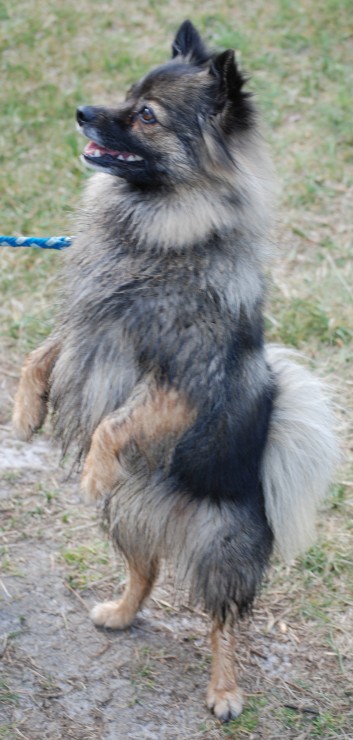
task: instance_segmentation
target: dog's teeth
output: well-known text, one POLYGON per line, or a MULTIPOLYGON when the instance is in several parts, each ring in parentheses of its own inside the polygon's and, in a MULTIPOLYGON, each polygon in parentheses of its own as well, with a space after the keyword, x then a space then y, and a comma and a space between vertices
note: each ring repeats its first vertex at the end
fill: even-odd
POLYGON ((100 157, 101 155, 101 154, 100 150, 97 149, 92 152, 92 156, 96 157, 100 157))
POLYGON ((116 158, 117 159, 121 161, 128 162, 142 161, 142 157, 132 154, 127 154, 123 153, 117 155, 116 158))

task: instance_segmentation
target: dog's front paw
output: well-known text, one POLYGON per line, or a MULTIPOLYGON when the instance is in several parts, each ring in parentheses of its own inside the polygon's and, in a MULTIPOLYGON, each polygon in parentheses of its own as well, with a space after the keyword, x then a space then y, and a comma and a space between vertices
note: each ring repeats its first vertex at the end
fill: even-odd
POLYGON ((97 428, 93 435, 90 449, 84 464, 81 480, 81 487, 86 501, 90 503, 97 503, 103 497, 112 491, 121 478, 123 473, 121 465, 119 461, 113 439, 110 420, 104 420, 97 428))
POLYGON ((43 425, 47 412, 47 399, 35 393, 28 392, 20 386, 16 396, 14 409, 12 419, 13 428, 17 437, 23 441, 27 441, 32 437, 33 433, 39 429, 43 425))
POLYGON ((207 694, 207 705, 209 709, 213 711, 216 717, 222 722, 226 722, 239 716, 243 708, 243 695, 241 690, 236 685, 234 688, 226 690, 214 688, 211 682, 209 686, 207 694))

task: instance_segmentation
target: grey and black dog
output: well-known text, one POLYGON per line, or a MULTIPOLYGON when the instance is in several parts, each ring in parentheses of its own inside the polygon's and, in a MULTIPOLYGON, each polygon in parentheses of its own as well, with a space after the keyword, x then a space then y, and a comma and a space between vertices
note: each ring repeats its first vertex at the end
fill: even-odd
POLYGON ((337 454, 330 410, 320 383, 281 349, 263 345, 264 264, 267 258, 271 205, 271 170, 258 132, 255 108, 231 49, 216 55, 207 49, 189 20, 181 25, 173 44, 172 60, 150 72, 129 90, 125 102, 116 108, 84 107, 77 110, 78 127, 89 140, 82 158, 99 173, 90 179, 78 224, 77 238, 68 253, 62 313, 56 331, 25 363, 15 405, 14 423, 20 437, 28 438, 43 422, 49 406, 64 451, 73 445, 83 465, 82 486, 87 498, 101 504, 113 541, 125 555, 129 569, 129 583, 121 600, 97 604, 90 613, 96 625, 120 629, 129 625, 153 585, 162 558, 173 559, 178 581, 188 585, 191 600, 200 601, 212 620, 212 675, 206 703, 222 721, 240 713, 243 701, 236 680, 233 651, 233 619, 250 608, 274 546, 288 559, 311 543, 316 507, 326 493, 337 454))

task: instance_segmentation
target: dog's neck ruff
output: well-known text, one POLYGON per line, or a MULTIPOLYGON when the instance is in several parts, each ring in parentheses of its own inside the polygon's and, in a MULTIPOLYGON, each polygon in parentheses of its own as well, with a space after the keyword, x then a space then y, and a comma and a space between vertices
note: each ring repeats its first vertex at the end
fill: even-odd
POLYGON ((123 181, 103 173, 97 173, 89 182, 86 192, 86 205, 90 220, 93 224, 96 216, 98 223, 103 209, 108 215, 115 214, 115 223, 120 224, 123 231, 137 247, 161 250, 180 250, 207 242, 211 235, 236 239, 239 234, 254 245, 256 256, 261 262, 267 257, 266 242, 266 234, 269 224, 267 203, 265 199, 257 198, 255 202, 245 196, 238 195, 236 189, 229 186, 222 186, 223 191, 220 198, 220 186, 209 184, 203 187, 183 188, 165 193, 163 197, 151 191, 142 193, 123 181))

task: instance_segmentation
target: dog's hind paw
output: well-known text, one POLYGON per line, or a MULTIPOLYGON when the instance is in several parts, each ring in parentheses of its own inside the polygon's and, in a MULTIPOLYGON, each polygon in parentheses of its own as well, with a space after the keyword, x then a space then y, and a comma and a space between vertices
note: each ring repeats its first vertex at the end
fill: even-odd
POLYGON ((223 723, 236 718, 241 714, 243 707, 243 695, 241 690, 236 685, 233 689, 227 690, 213 688, 212 683, 209 687, 207 695, 207 705, 209 709, 213 711, 216 717, 223 723))
POLYGON ((93 622, 97 626, 104 627, 110 629, 124 629, 130 625, 135 615, 135 611, 132 613, 122 601, 109 601, 98 604, 93 607, 90 612, 90 616, 93 622))

